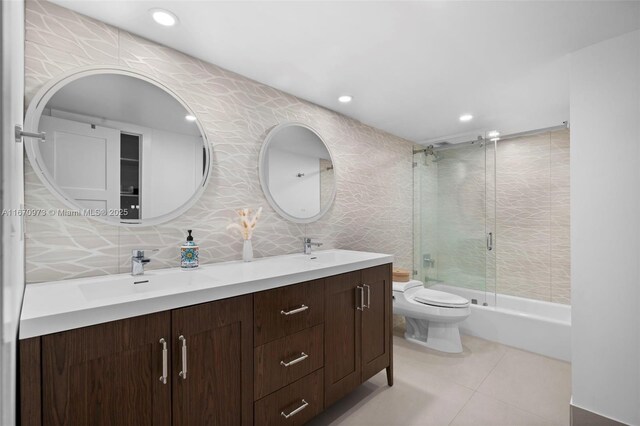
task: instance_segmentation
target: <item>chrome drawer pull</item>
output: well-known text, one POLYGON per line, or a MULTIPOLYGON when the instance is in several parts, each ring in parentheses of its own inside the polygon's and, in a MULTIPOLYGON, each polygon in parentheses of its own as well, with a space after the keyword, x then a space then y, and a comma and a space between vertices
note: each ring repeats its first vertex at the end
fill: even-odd
POLYGON ((281 310, 280 314, 287 316, 299 313, 309 309, 309 307, 303 304, 300 307, 292 310, 288 311, 281 310))
POLYGON ((182 343, 181 349, 182 371, 179 372, 179 376, 184 380, 186 380, 187 376, 187 344, 186 339, 183 335, 179 335, 179 339, 182 343))
POLYGON ((363 287, 366 288, 367 300, 367 302, 365 306, 363 303, 363 308, 370 308, 371 295, 370 292, 370 287, 369 285, 363 284, 363 287))
POLYGON ((283 411, 281 412, 281 416, 282 416, 286 419, 290 418, 304 409, 310 404, 303 399, 301 400, 302 404, 300 406, 289 413, 288 414, 283 411))
POLYGON ((310 356, 301 351, 301 356, 295 359, 288 362, 282 361, 280 363, 281 366, 287 367, 298 363, 308 358, 310 356))
POLYGON ((162 346, 162 375, 159 380, 164 384, 168 383, 167 382, 168 366, 168 358, 167 360, 168 354, 167 344, 166 339, 162 338, 158 341, 162 346))
MULTIPOLYGON (((364 288, 360 286, 357 286, 355 291, 360 293, 360 302, 358 307, 357 305, 356 308, 358 310, 363 311, 364 309, 364 288)), ((356 297, 356 304, 358 305, 358 303, 357 298, 358 300, 357 294, 356 297)))

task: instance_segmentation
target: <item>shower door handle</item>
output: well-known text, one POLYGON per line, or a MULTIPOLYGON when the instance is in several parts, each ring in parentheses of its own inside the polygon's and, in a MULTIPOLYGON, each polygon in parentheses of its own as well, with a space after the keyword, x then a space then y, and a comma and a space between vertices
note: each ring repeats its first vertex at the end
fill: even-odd
POLYGON ((490 231, 487 235, 486 239, 487 245, 487 250, 490 251, 493 249, 493 235, 490 231))

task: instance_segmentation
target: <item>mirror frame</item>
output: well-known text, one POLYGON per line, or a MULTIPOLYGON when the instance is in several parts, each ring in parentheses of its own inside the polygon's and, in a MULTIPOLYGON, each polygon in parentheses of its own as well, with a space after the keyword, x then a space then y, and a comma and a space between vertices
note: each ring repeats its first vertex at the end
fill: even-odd
POLYGON ((325 206, 321 206, 321 209, 319 213, 309 218, 299 218, 291 215, 285 211, 276 203, 271 194, 267 184, 267 178, 265 175, 266 171, 263 165, 266 158, 266 153, 270 145, 276 137, 279 132, 284 129, 290 127, 302 127, 310 131, 322 142, 329 154, 330 158, 335 170, 335 158, 327 144, 315 129, 301 122, 286 122, 277 125, 271 128, 262 144, 258 162, 259 178, 262 190, 270 206, 282 217, 292 222, 302 224, 311 223, 316 221, 326 214, 333 205, 336 197, 337 187, 337 180, 334 180, 334 185, 329 200, 325 206))
MULTIPOLYGON (((106 216, 85 216, 106 224, 125 227, 138 227, 158 225, 177 218, 191 208, 201 196, 209 183, 212 160, 212 148, 205 132, 201 124, 200 118, 188 105, 183 99, 167 86, 152 77, 125 67, 115 66, 90 66, 77 68, 70 72, 65 73, 47 82, 33 97, 27 109, 24 122, 24 131, 38 132, 39 124, 42 112, 55 93, 69 83, 84 77, 102 74, 115 74, 128 76, 145 81, 157 87, 170 95, 186 109, 187 113, 197 117, 196 124, 201 134, 207 159, 202 181, 197 189, 187 202, 168 213, 148 219, 133 219, 127 220, 106 216)), ((41 181, 50 192, 69 209, 74 210, 83 209, 73 199, 66 196, 56 183, 46 168, 40 166, 38 144, 47 143, 31 138, 24 138, 24 144, 27 156, 34 171, 41 181)))

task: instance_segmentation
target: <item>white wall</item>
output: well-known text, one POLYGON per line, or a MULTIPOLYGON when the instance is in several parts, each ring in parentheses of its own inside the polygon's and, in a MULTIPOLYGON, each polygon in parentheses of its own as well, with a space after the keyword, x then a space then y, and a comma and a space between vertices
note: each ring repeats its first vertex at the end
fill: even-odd
POLYGON ((636 31, 577 51, 572 57, 570 106, 571 128, 572 327, 572 381, 574 405, 634 426, 640 423, 640 32, 636 31))
MULTIPOLYGON (((14 141, 13 133, 15 124, 22 124, 24 80, 24 1, 2 1, 0 5, 1 35, 2 102, 0 114, 2 137, 1 161, 2 189, 1 208, 10 209, 19 209, 24 205, 23 192, 23 147, 14 141)), ((0 331, 0 425, 15 425, 16 389, 16 358, 17 332, 24 287, 24 246, 22 217, 15 216, 2 216, 0 231, 2 239, 1 252, 1 268, 0 315, 3 319, 0 331)))

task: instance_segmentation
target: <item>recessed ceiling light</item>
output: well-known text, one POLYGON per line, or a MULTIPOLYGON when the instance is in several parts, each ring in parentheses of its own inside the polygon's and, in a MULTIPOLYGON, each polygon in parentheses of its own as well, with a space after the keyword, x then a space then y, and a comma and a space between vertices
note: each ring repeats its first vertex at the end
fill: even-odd
POLYGON ((493 131, 488 132, 487 136, 490 138, 494 138, 499 136, 500 134, 501 133, 496 130, 491 130, 493 131))
POLYGON ((465 122, 469 121, 473 119, 473 116, 470 114, 464 114, 459 117, 459 119, 460 121, 465 122))
POLYGON ((152 9, 148 12, 150 12, 155 22, 161 25, 166 26, 174 26, 177 22, 177 16, 172 13, 166 10, 162 9, 152 9))
POLYGON ((187 121, 192 122, 196 121, 197 120, 195 116, 191 115, 186 115, 185 118, 187 121))
POLYGON ((338 98, 338 100, 339 102, 344 103, 348 103, 352 101, 352 96, 348 95, 343 95, 338 98))

